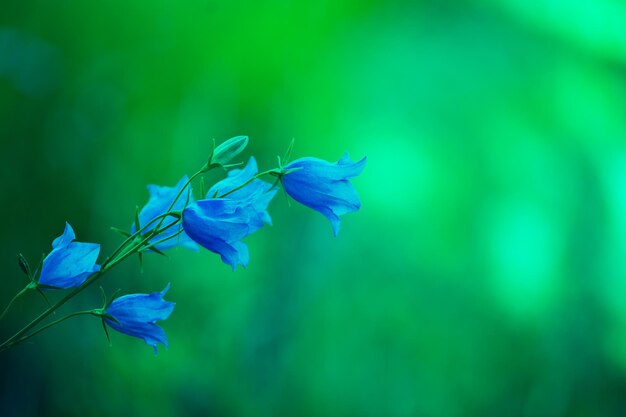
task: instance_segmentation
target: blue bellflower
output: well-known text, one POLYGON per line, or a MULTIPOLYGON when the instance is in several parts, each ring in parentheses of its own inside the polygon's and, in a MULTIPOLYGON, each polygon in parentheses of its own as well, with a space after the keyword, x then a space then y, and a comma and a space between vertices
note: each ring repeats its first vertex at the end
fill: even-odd
POLYGON ((349 179, 358 176, 364 168, 366 161, 365 157, 357 162, 352 162, 346 152, 343 157, 336 163, 332 163, 316 158, 309 157, 296 160, 285 166, 286 173, 282 176, 282 183, 287 193, 298 202, 323 214, 331 223, 335 237, 340 231, 340 215, 359 210, 360 202, 357 193, 349 179))
POLYGON ((100 270, 100 266, 96 264, 100 249, 100 244, 75 242, 76 236, 71 226, 66 222, 64 233, 53 241, 52 246, 53 249, 44 260, 38 283, 47 286, 65 289, 75 287, 80 285, 86 280, 88 276, 100 270))
POLYGON ((224 198, 211 198, 211 196, 220 196, 243 184, 257 174, 257 167, 255 159, 251 157, 246 167, 241 170, 231 170, 227 178, 215 184, 208 192, 206 198, 188 206, 183 213, 183 228, 189 237, 212 252, 220 254, 223 262, 231 266, 234 271, 237 265, 247 266, 249 262, 249 253, 247 245, 240 240, 262 227, 266 223, 271 225, 271 219, 267 211, 267 207, 277 191, 271 189, 271 184, 261 180, 255 179, 244 187, 230 194, 224 198))
POLYGON ((117 298, 106 308, 105 312, 117 321, 105 318, 106 323, 115 330, 130 336, 136 337, 144 340, 146 344, 153 347, 156 355, 157 353, 157 344, 161 342, 167 349, 168 343, 164 330, 154 322, 167 319, 171 314, 175 306, 175 303, 163 300, 163 297, 169 289, 169 283, 163 291, 149 294, 133 294, 127 295, 117 298))
MULTIPOLYGON (((161 186, 155 185, 148 185, 148 189, 150 196, 148 203, 143 207, 138 216, 141 228, 147 224, 154 218, 167 212, 167 211, 176 197, 188 180, 188 176, 184 176, 174 187, 161 186)), ((193 250, 198 250, 197 246, 183 231, 180 235, 160 243, 155 246, 156 249, 163 251, 179 245, 186 247, 193 250)), ((173 226, 149 241, 153 243, 174 235, 179 231, 179 227, 173 226)), ((188 197, 187 192, 183 192, 180 197, 174 205, 173 210, 183 210, 188 197)), ((175 222, 174 217, 167 217, 163 222, 161 229, 175 222)), ((145 229, 146 232, 153 229, 160 221, 155 221, 145 229)), ((193 203, 194 199, 189 188, 189 204, 193 203)), ((134 223, 131 228, 131 233, 136 233, 136 226, 134 223)))

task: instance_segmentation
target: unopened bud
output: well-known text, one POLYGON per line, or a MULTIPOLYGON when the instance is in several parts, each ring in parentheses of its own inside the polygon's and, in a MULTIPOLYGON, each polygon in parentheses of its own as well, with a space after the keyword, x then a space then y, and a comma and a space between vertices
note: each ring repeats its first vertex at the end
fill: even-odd
POLYGON ((208 160, 208 167, 223 166, 221 167, 227 166, 229 162, 243 151, 247 145, 249 140, 247 136, 237 136, 227 140, 216 147, 215 147, 208 160))
POLYGON ((29 277, 31 276, 30 273, 30 268, 28 263, 25 257, 20 253, 19 255, 18 253, 18 263, 20 268, 23 272, 25 274, 29 277))

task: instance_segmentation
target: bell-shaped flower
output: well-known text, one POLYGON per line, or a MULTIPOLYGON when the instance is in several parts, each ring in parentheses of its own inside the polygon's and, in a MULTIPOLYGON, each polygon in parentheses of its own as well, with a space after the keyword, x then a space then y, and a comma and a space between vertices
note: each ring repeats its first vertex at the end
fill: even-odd
POLYGON ((287 193, 298 202, 319 212, 330 220, 335 237, 340 231, 340 215, 359 210, 360 202, 356 191, 349 179, 358 176, 364 168, 366 161, 365 157, 357 162, 352 162, 347 152, 343 156, 337 163, 332 163, 316 158, 309 157, 296 160, 285 166, 285 173, 282 177, 282 183, 287 193))
MULTIPOLYGON (((167 212, 174 200, 188 181, 188 177, 184 176, 174 187, 161 186, 155 185, 148 185, 148 189, 150 196, 149 200, 139 213, 138 218, 141 227, 150 223, 154 218, 167 212)), ((193 250, 198 250, 197 246, 183 231, 177 237, 172 237, 179 232, 179 226, 172 226, 150 240, 150 244, 162 241, 154 246, 158 250, 163 251, 179 245, 186 247, 193 250)), ((183 210, 188 198, 190 205, 194 201, 189 185, 189 189, 184 191, 173 206, 172 210, 183 210)), ((172 216, 167 216, 159 228, 163 229, 178 220, 172 216)), ((144 229, 144 233, 153 229, 161 222, 157 220, 144 229)), ((131 229, 131 233, 136 233, 136 226, 133 222, 131 229)))
POLYGON ((247 266, 249 262, 249 253, 247 245, 240 240, 261 228, 265 223, 271 224, 271 219, 267 211, 267 207, 277 191, 271 189, 271 184, 261 180, 255 179, 246 184, 257 172, 256 161, 252 157, 247 166, 241 170, 231 170, 227 178, 214 185, 209 191, 206 199, 190 205, 183 211, 183 228, 190 238, 211 251, 220 254, 223 262, 231 266, 234 271, 237 265, 247 266), (210 198, 210 196, 219 197, 245 184, 245 186, 229 194, 224 198, 210 198))
POLYGON ((175 303, 163 300, 163 297, 169 289, 169 283, 163 291, 149 294, 133 294, 127 295, 114 299, 109 306, 105 309, 105 313, 114 319, 105 317, 105 322, 112 328, 117 331, 127 335, 139 338, 144 340, 146 344, 153 347, 156 355, 157 351, 157 344, 161 342, 167 349, 168 343, 164 330, 156 324, 157 321, 166 320, 171 314, 175 306, 175 303))
POLYGON ((241 206, 239 201, 228 199, 208 199, 199 201, 187 207, 183 213, 183 227, 189 237, 207 249, 220 255, 223 262, 231 266, 234 271, 238 264, 246 267, 249 261, 249 252, 246 244, 240 241, 253 231, 259 228, 262 223, 257 213, 248 206, 241 206))
POLYGON ((96 263, 100 249, 100 245, 95 243, 89 243, 75 242, 76 236, 71 226, 66 222, 64 233, 53 241, 52 246, 53 250, 46 257, 43 262, 41 273, 37 282, 44 286, 65 289, 75 287, 80 285, 92 274, 100 270, 100 266, 96 263))

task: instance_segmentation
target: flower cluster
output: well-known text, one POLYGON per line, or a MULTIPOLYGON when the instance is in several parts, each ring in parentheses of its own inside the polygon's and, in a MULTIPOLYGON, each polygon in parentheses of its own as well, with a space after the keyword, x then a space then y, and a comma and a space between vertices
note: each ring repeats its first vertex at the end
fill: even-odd
MULTIPOLYGON (((76 294, 118 263, 134 253, 141 255, 145 252, 161 252, 180 246, 195 250, 200 246, 220 255, 222 261, 234 270, 239 265, 246 267, 251 259, 244 239, 264 226, 273 224, 267 208, 277 192, 276 184, 281 183, 286 193, 298 202, 324 215, 330 221, 335 237, 340 232, 341 216, 360 209, 359 197, 349 180, 361 174, 366 162, 366 157, 354 163, 346 153, 339 161, 333 163, 310 157, 298 159, 284 166, 279 162, 280 167, 259 173, 256 161, 252 156, 243 168, 229 169, 226 178, 216 183, 198 199, 194 198, 191 184, 193 179, 214 168, 232 168, 229 164, 247 145, 248 137, 237 136, 214 148, 203 168, 191 177, 184 176, 175 186, 148 185, 149 200, 137 214, 129 232, 116 229, 128 239, 101 265, 96 264, 100 249, 99 244, 78 242, 71 226, 67 223, 64 233, 53 241, 52 250, 44 259, 38 280, 31 276, 29 266, 20 257, 20 265, 31 280, 29 287, 41 290, 76 289, 67 299, 76 294), (274 184, 260 178, 267 175, 276 177, 274 184)), ((132 294, 117 298, 102 308, 85 312, 100 316, 106 329, 107 325, 119 332, 142 339, 156 351, 158 343, 168 346, 164 330, 155 322, 168 319, 176 304, 162 299, 169 288, 169 284, 163 291, 150 294, 132 294)), ((9 346, 28 337, 19 333, 0 347, 9 346)), ((58 307, 63 301, 49 309, 48 314, 58 307)))

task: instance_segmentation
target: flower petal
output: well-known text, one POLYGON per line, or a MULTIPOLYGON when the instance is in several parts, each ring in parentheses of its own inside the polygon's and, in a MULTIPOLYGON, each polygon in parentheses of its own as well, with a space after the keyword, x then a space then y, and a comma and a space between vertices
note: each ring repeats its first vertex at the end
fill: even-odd
POLYGON ((75 233, 69 223, 66 222, 64 232, 61 236, 55 238, 52 244, 52 248, 55 249, 59 247, 64 247, 70 244, 74 240, 76 239, 75 233))
POLYGON ((352 178, 358 176, 364 169, 367 159, 366 157, 356 162, 351 161, 347 151, 337 163, 331 163, 317 158, 309 157, 301 158, 292 162, 284 168, 291 169, 301 168, 293 173, 299 172, 299 176, 307 177, 310 180, 340 180, 352 178))
MULTIPOLYGON (((244 183, 258 173, 257 161, 251 156, 246 166, 242 169, 233 169, 229 171, 226 178, 218 182, 211 187, 207 193, 205 198, 209 199, 216 195, 220 195, 228 192, 244 183)), ((241 189, 233 193, 228 197, 232 198, 245 190, 241 189)))
MULTIPOLYGON (((188 177, 184 175, 174 187, 154 185, 148 185, 148 189, 150 196, 148 203, 143 207, 138 216, 140 224, 143 227, 156 217, 167 212, 176 197, 188 181, 188 177)), ((183 231, 180 235, 160 243, 154 247, 162 251, 172 248, 179 245, 194 250, 198 250, 197 246, 183 231)), ((183 210, 189 196, 189 204, 194 201, 191 191, 191 187, 189 187, 189 195, 185 193, 177 200, 173 207, 174 210, 183 210)), ((153 243, 175 235, 179 231, 179 227, 171 227, 149 241, 153 243)), ((175 222, 176 218, 167 216, 161 227, 163 228, 175 222)), ((159 222, 155 222, 146 228, 145 231, 153 230, 159 222)), ((136 233, 136 225, 133 223, 131 227, 131 233, 136 233)))

